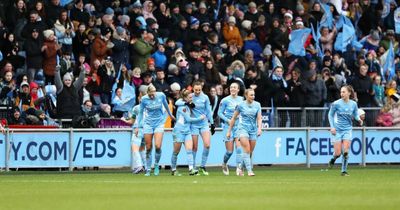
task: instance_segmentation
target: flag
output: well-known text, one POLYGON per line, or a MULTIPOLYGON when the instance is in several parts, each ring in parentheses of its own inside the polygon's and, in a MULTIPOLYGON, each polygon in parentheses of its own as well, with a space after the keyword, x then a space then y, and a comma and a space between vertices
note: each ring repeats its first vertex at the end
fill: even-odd
POLYGON ((314 39, 317 51, 319 57, 322 58, 324 55, 324 53, 323 53, 319 43, 319 40, 321 36, 320 31, 320 26, 318 22, 317 25, 317 29, 316 33, 313 25, 312 23, 311 26, 311 30, 313 38, 314 39))
POLYGON ((390 47, 389 45, 388 53, 386 57, 386 60, 383 66, 384 77, 386 78, 387 76, 387 80, 391 80, 392 78, 395 74, 395 61, 394 63, 395 57, 393 44, 394 43, 390 42, 390 47))
POLYGON ((277 56, 275 55, 273 55, 272 58, 272 66, 274 70, 276 68, 274 67, 280 66, 278 67, 283 67, 282 63, 281 62, 277 56))
MULTIPOLYGON (((125 103, 118 105, 114 106, 114 110, 122 111, 127 112, 131 111, 136 102, 135 87, 132 85, 127 81, 124 79, 124 84, 122 90, 122 101, 125 103)), ((115 97, 115 93, 118 85, 116 81, 113 85, 112 90, 112 99, 116 98, 115 97)), ((118 80, 123 79, 122 77, 121 79, 122 66, 121 64, 119 71, 118 72, 117 78, 118 80)))
POLYGON ((273 99, 271 99, 271 109, 269 115, 269 127, 274 127, 274 111, 275 113, 273 99))
POLYGON ((304 29, 300 29, 292 31, 290 35, 291 35, 291 40, 289 44, 288 52, 292 54, 292 55, 305 56, 306 54, 305 50, 304 45, 308 37, 311 32, 311 29, 307 28, 302 28, 304 29))
POLYGON ((348 44, 349 45, 350 44, 358 50, 362 48, 362 44, 358 42, 355 35, 355 29, 350 19, 343 15, 342 14, 336 25, 337 26, 337 30, 342 29, 338 34, 335 43, 334 42, 334 47, 336 51, 346 52, 348 44))
POLYGON ((394 0, 384 0, 383 5, 383 9, 382 13, 381 18, 385 18, 389 15, 390 11, 390 3, 394 0))
POLYGON ((400 7, 396 9, 394 13, 395 31, 396 34, 400 34, 400 7))
POLYGON ((324 14, 322 18, 321 19, 321 26, 325 26, 329 28, 330 29, 334 28, 333 27, 333 15, 330 10, 330 6, 326 4, 321 4, 321 8, 324 10, 324 14))

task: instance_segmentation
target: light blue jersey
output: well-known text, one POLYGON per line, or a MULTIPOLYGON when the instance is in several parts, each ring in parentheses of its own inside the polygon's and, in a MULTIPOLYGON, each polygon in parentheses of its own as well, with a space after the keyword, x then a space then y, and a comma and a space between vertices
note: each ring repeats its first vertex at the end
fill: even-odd
POLYGON ((335 128, 338 131, 348 131, 352 130, 352 117, 354 116, 355 120, 359 121, 360 119, 359 115, 358 114, 358 107, 356 102, 352 100, 350 100, 346 103, 343 99, 339 99, 332 103, 329 113, 329 120, 331 128, 335 128))
POLYGON ((178 107, 176 117, 176 122, 173 129, 174 141, 179 142, 183 142, 187 140, 191 140, 191 123, 195 122, 202 121, 201 117, 196 118, 192 118, 191 115, 191 111, 189 107, 185 105, 178 107))
POLYGON ((195 108, 192 109, 192 114, 194 118, 197 118, 203 115, 207 116, 207 119, 193 123, 192 124, 193 127, 201 127, 205 125, 208 126, 208 121, 212 124, 214 124, 212 111, 211 110, 210 100, 209 100, 208 96, 203 93, 200 93, 199 96, 196 96, 193 92, 192 97, 193 95, 192 103, 195 104, 195 108))
POLYGON ((227 96, 221 100, 218 112, 218 116, 223 120, 224 126, 224 127, 229 126, 229 122, 231 119, 235 111, 237 106, 242 102, 243 102, 243 97, 241 96, 234 97, 230 96, 227 96))
POLYGON ((164 94, 165 93, 157 92, 156 91, 154 99, 152 99, 147 95, 143 97, 142 98, 140 105, 139 113, 137 119, 140 123, 143 117, 143 113, 146 112, 147 114, 146 118, 144 118, 143 122, 143 126, 144 134, 154 133, 159 132, 163 132, 164 124, 166 120, 166 115, 164 111, 163 106, 170 116, 172 116, 168 107, 168 103, 164 94))
MULTIPOLYGON (((225 137, 229 127, 229 123, 235 111, 237 106, 242 102, 243 102, 243 97, 241 96, 234 97, 230 96, 227 96, 221 100, 218 112, 218 115, 223 122, 223 129, 222 133, 223 137, 225 137)), ((236 135, 238 121, 236 121, 232 129, 231 136, 231 138, 229 139, 224 138, 224 141, 231 141, 238 137, 236 135)))
MULTIPOLYGON (((137 121, 137 118, 139 114, 140 105, 136 105, 132 108, 131 112, 132 114, 131 118, 135 120, 133 126, 131 127, 136 128, 140 128, 137 136, 133 133, 131 143, 132 143, 139 146, 144 146, 143 133, 143 121, 142 119, 140 123, 138 119, 137 121)), ((145 116, 141 119, 145 118, 146 114, 143 115, 145 116)))
POLYGON ((236 109, 239 113, 239 120, 237 132, 237 136, 240 138, 241 137, 247 137, 251 140, 256 140, 257 136, 257 128, 258 130, 257 122, 257 118, 258 114, 261 114, 261 106, 259 102, 253 101, 250 105, 247 101, 243 101, 238 105, 236 109))

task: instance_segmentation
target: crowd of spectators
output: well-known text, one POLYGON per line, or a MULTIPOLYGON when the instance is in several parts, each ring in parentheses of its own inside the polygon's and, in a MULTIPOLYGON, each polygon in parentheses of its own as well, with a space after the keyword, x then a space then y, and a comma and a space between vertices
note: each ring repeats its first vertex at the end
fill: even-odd
POLYGON ((50 119, 69 119, 79 116, 98 114, 102 117, 127 117, 132 106, 136 104, 141 92, 151 83, 168 97, 171 109, 179 96, 180 89, 190 89, 193 81, 201 81, 204 85, 204 92, 209 95, 213 111, 217 112, 219 101, 228 94, 228 85, 234 81, 240 82, 242 93, 245 88, 253 88, 258 102, 264 107, 327 107, 334 101, 340 98, 340 87, 350 83, 356 91, 355 99, 360 107, 383 107, 376 124, 384 126, 400 125, 400 112, 397 94, 400 82, 400 56, 398 52, 399 36, 395 11, 400 1, 390 1, 390 6, 383 0, 240 0, 145 0, 14 0, 0 2, 0 58, 1 62, 0 105, 13 107, 7 124, 34 124, 49 125, 55 123, 50 119), (360 50, 348 45, 345 52, 335 50, 334 43, 340 31, 335 25, 343 14, 350 19, 356 30, 355 37, 364 45, 360 50), (322 35, 317 42, 309 35, 304 45, 306 56, 291 55, 288 51, 292 31, 308 27, 322 35), (391 45, 395 53, 395 75, 383 66, 391 45), (333 16, 333 27, 318 27, 326 18, 325 3, 333 16))

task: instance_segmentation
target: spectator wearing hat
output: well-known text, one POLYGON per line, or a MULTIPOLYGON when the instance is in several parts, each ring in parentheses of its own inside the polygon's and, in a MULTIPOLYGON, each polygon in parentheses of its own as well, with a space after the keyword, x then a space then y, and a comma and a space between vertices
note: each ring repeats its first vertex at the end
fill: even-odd
POLYGON ((8 125, 24 125, 26 124, 26 120, 25 119, 21 113, 21 111, 18 107, 14 107, 11 111, 11 115, 7 118, 7 121, 8 125))
POLYGON ((191 18, 194 14, 194 10, 193 5, 191 2, 187 2, 184 7, 184 11, 180 13, 182 14, 182 16, 186 19, 189 24, 191 23, 191 18))
POLYGON ((129 62, 129 52, 130 54, 129 47, 129 42, 128 37, 126 33, 126 29, 120 26, 116 27, 116 32, 117 36, 113 36, 112 40, 111 40, 114 45, 112 49, 112 54, 111 54, 115 69, 118 71, 120 68, 121 64, 128 64, 129 62))
POLYGON ((43 41, 39 36, 39 32, 35 27, 32 31, 31 36, 24 43, 24 48, 26 52, 26 62, 28 71, 29 81, 33 80, 36 73, 39 69, 42 69, 42 64, 43 60, 42 51, 41 49, 43 45, 43 41))
POLYGON ((57 52, 61 47, 61 46, 57 44, 55 35, 53 30, 45 30, 43 33, 45 40, 43 45, 41 49, 43 54, 43 59, 42 68, 43 68, 46 79, 46 83, 49 83, 54 84, 55 68, 57 64, 57 52))
POLYGON ((236 19, 234 16, 230 16, 228 19, 227 23, 224 23, 223 30, 223 34, 225 41, 228 45, 232 45, 232 44, 236 45, 239 49, 240 50, 243 46, 243 40, 241 36, 240 32, 237 26, 236 25, 236 19))
POLYGON ((172 24, 173 27, 177 27, 180 23, 182 20, 186 20, 186 24, 187 22, 187 21, 185 17, 181 14, 179 4, 177 3, 172 2, 171 4, 170 2, 169 8, 171 12, 170 12, 172 24))
POLYGON ((154 5, 153 1, 147 0, 143 3, 143 6, 142 13, 145 19, 146 20, 150 18, 154 19, 155 21, 156 19, 153 14, 154 9, 154 5))
POLYGON ((74 26, 78 26, 80 24, 88 24, 90 16, 88 12, 84 9, 84 5, 83 0, 76 0, 74 6, 70 11, 70 18, 71 20, 74 24, 74 26))
POLYGON ((178 60, 177 61, 177 65, 172 63, 168 65, 168 83, 171 84, 175 83, 179 85, 179 86, 183 88, 191 84, 187 84, 185 80, 185 79, 187 72, 187 61, 182 58, 178 60))
POLYGON ((85 76, 85 72, 84 68, 81 68, 78 80, 73 81, 70 73, 63 74, 63 80, 61 81, 60 67, 58 65, 56 69, 55 79, 55 83, 57 92, 56 91, 57 97, 57 117, 61 119, 71 119, 77 116, 81 116, 81 104, 82 104, 79 100, 79 96, 78 91, 82 88, 83 82, 85 76))
POLYGON ((371 50, 377 51, 378 49, 381 38, 380 37, 380 32, 377 30, 372 30, 368 36, 362 39, 365 39, 365 41, 363 45, 363 48, 368 51, 371 50))
POLYGON ((304 12, 309 10, 305 10, 305 9, 302 3, 300 2, 298 2, 296 6, 296 13, 297 17, 303 18, 302 19, 305 26, 306 27, 310 27, 309 22, 309 18, 310 20, 311 16, 309 12, 304 12))
POLYGON ((289 33, 296 28, 293 27, 294 24, 293 23, 294 18, 293 20, 293 12, 291 10, 287 10, 284 14, 284 23, 283 23, 286 28, 287 29, 289 33))
POLYGON ((24 111, 28 109, 29 108, 34 107, 34 102, 30 94, 30 87, 28 82, 25 81, 21 83, 19 92, 18 92, 16 97, 15 99, 14 106, 19 107, 21 111, 24 111))
POLYGON ((141 70, 143 72, 147 70, 147 59, 151 57, 151 53, 153 49, 154 39, 154 38, 153 34, 143 31, 141 35, 141 38, 137 39, 132 39, 130 43, 131 45, 131 49, 130 53, 131 59, 131 63, 133 67, 139 67, 141 70))
POLYGON ((252 23, 256 23, 257 22, 259 17, 261 14, 258 12, 256 3, 252 1, 248 5, 248 9, 244 16, 244 20, 248 20, 252 22, 252 23))
POLYGON ((270 30, 267 29, 266 20, 265 16, 264 15, 260 15, 255 25, 256 25, 254 29, 255 34, 257 39, 261 46, 266 46, 268 39, 270 35, 270 30))
POLYGON ((91 55, 91 59, 90 59, 92 63, 91 65, 93 68, 93 63, 96 59, 102 62, 112 50, 107 47, 108 42, 109 42, 112 35, 112 31, 111 28, 107 27, 103 27, 102 29, 101 27, 101 34, 96 36, 96 37, 93 44, 92 43, 91 55))
POLYGON ((198 9, 195 13, 194 15, 200 22, 202 24, 206 22, 210 23, 213 18, 212 16, 211 18, 211 13, 208 11, 206 3, 203 1, 202 0, 199 4, 198 9))

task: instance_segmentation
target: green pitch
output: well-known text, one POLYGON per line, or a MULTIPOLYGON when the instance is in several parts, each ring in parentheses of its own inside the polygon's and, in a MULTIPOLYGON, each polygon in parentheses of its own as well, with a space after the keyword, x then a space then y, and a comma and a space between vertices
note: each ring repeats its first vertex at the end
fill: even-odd
POLYGON ((305 168, 260 167, 255 169, 256 177, 223 176, 219 169, 210 170, 210 176, 206 177, 202 176, 190 177, 186 174, 186 169, 180 169, 184 176, 180 177, 171 177, 169 171, 163 170, 159 177, 145 177, 141 175, 133 175, 126 171, 115 171, 57 172, 0 172, 0 209, 52 209, 153 209, 285 209, 320 209, 324 210, 331 209, 400 209, 400 171, 398 166, 388 167, 380 167, 370 166, 366 168, 350 166, 350 177, 341 177, 338 168, 322 172, 320 168, 304 169, 305 168))

